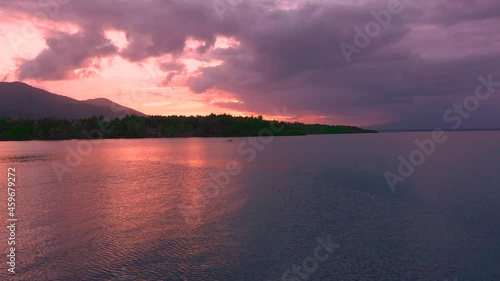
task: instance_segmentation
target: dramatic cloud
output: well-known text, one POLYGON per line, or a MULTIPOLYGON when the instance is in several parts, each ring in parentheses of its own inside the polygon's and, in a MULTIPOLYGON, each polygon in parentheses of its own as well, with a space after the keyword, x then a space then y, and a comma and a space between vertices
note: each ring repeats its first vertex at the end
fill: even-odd
MULTIPOLYGON (((75 72, 99 66, 99 57, 118 56, 137 64, 153 58, 164 75, 162 85, 168 85, 173 79, 201 95, 211 95, 218 92, 231 95, 232 100, 212 102, 217 106, 231 111, 248 112, 272 116, 273 109, 287 107, 291 117, 331 123, 348 123, 388 129, 419 129, 443 126, 442 115, 445 110, 474 92, 478 76, 493 74, 496 80, 500 80, 500 33, 500 2, 493 0, 436 0, 412 1, 406 0, 350 1, 335 0, 327 1, 239 1, 155 0, 133 1, 90 0, 69 2, 54 9, 49 21, 79 27, 80 31, 73 33, 61 33, 51 29, 46 32, 47 48, 33 59, 23 59, 17 72, 19 79, 57 80, 71 78, 75 72), (125 33, 126 43, 122 48, 115 47, 103 34, 111 30, 125 33), (186 59, 200 62, 196 69, 185 63, 186 59)), ((500 105, 498 97, 492 97, 467 127, 491 127, 500 126, 493 118, 500 105)), ((19 5, 9 1, 0 1, 0 5, 10 12, 30 16, 46 8, 39 5, 19 5)))
POLYGON ((168 62, 163 62, 159 64, 159 68, 164 71, 168 73, 163 83, 164 85, 168 85, 172 80, 175 76, 182 74, 180 73, 185 73, 186 69, 185 65, 179 62, 171 61, 166 61, 168 62))
POLYGON ((60 32, 52 34, 45 40, 48 48, 44 50, 33 59, 26 59, 22 60, 17 73, 19 79, 51 80, 70 79, 76 74, 72 71, 79 69, 83 69, 83 73, 89 74, 89 67, 99 68, 99 62, 95 60, 104 57, 117 53, 117 47, 110 43, 110 40, 105 38, 102 32, 85 30, 72 34, 60 33, 60 32))

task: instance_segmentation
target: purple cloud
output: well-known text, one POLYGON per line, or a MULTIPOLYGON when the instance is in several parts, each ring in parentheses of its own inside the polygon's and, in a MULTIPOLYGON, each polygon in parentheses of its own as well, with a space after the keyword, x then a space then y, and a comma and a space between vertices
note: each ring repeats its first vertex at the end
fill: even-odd
MULTIPOLYGON (((367 24, 378 21, 374 14, 386 9, 392 0, 351 4, 345 1, 294 1, 292 6, 284 5, 282 1, 243 1, 237 5, 227 7, 223 18, 219 17, 211 1, 184 0, 160 1, 118 1, 90 0, 71 2, 61 7, 52 20, 64 23, 72 23, 84 28, 83 33, 51 35, 46 38, 49 47, 32 60, 26 60, 19 66, 18 78, 55 79, 66 79, 71 70, 88 67, 93 59, 116 54, 134 63, 170 54, 177 58, 182 57, 188 39, 194 39, 203 43, 197 50, 199 58, 207 60, 214 59, 222 61, 222 65, 199 68, 201 75, 191 78, 187 84, 193 91, 202 94, 211 89, 231 92, 242 103, 216 103, 220 107, 271 115, 274 108, 288 107, 290 113, 296 116, 322 116, 323 120, 351 122, 389 129, 411 129, 432 128, 442 125, 442 112, 451 105, 474 91, 478 76, 492 74, 500 81, 500 36, 497 31, 500 21, 500 2, 492 0, 473 0, 401 1, 402 12, 391 15, 388 25, 382 27, 376 36, 368 37, 369 43, 352 55, 350 63, 339 47, 342 42, 354 45, 357 39, 357 27, 365 33, 367 24), (128 41, 127 46, 119 52, 101 33, 87 30, 123 30, 128 41), (215 48, 216 38, 221 36, 234 39, 239 45, 225 48, 215 48)), ((469 126, 499 126, 493 120, 500 104, 497 98, 492 98, 469 126)), ((159 66, 165 73, 165 82, 184 71, 184 66, 169 62, 160 62, 159 66)), ((0 1, 0 7, 16 12, 31 14, 36 11, 36 5, 19 7, 9 1, 0 1)))
POLYGON ((106 38, 102 32, 91 30, 84 30, 73 34, 61 33, 62 32, 52 33, 46 40, 47 47, 33 59, 25 59, 21 60, 17 73, 19 79, 54 80, 71 79, 73 74, 73 70, 93 66, 99 68, 99 64, 93 60, 100 58, 116 54, 118 49, 106 38))

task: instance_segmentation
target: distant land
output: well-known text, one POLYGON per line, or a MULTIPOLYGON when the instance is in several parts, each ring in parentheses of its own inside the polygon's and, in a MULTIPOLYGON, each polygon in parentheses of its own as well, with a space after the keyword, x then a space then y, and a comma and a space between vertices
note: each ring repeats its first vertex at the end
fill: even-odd
POLYGON ((14 82, 10 83, 0 82, 0 98, 2 102, 0 106, 0 140, 53 140, 103 138, 157 138, 180 137, 238 137, 268 135, 270 131, 274 136, 285 136, 315 134, 336 134, 377 133, 377 131, 364 129, 352 126, 334 126, 330 125, 283 122, 263 119, 262 116, 252 117, 231 116, 226 114, 202 116, 148 116, 138 111, 122 106, 104 98, 79 101, 64 96, 53 94, 20 82, 14 82))
POLYGON ((122 106, 104 98, 93 99, 84 101, 79 101, 65 96, 54 94, 21 82, 0 82, 0 118, 26 118, 37 119, 47 117, 52 117, 64 119, 74 119, 87 118, 93 116, 102 116, 106 118, 114 118, 123 116, 123 112, 127 112, 129 115, 146 116, 146 115, 138 111, 122 106))

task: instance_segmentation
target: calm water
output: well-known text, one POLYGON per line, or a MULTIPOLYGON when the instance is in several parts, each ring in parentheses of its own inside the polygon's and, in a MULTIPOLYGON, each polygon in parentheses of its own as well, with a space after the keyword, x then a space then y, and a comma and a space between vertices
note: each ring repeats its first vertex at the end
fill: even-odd
MULTIPOLYGON (((250 154, 239 154, 238 147, 245 139, 181 139, 105 140, 100 143, 71 171, 64 173, 60 182, 52 166, 56 162, 66 164, 67 148, 76 148, 80 141, 36 142, 0 142, 0 178, 5 190, 7 167, 17 167, 17 272, 14 277, 6 274, 7 234, 3 225, 0 247, 2 262, 0 280, 281 280, 285 272, 305 263, 309 270, 307 278, 295 279, 290 274, 288 280, 475 280, 500 280, 500 132, 449 132, 449 141, 438 146, 436 152, 392 193, 383 175, 387 169, 396 172, 399 154, 406 156, 417 147, 412 141, 429 137, 430 133, 392 133, 372 135, 338 135, 276 138, 257 153, 254 161, 246 161, 250 154), (229 183, 223 188, 202 190, 205 185, 214 183, 213 175, 223 172, 230 161, 237 161, 242 169, 238 175, 229 175, 229 183), (311 260, 321 238, 326 240, 328 236, 339 246, 322 261, 311 260)), ((3 221, 6 226, 6 192, 0 192, 3 221)))

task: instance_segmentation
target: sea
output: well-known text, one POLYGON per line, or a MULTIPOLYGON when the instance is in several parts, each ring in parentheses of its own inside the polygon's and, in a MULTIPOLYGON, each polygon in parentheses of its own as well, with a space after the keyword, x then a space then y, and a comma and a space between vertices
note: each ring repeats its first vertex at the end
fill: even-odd
POLYGON ((0 201, 3 223, 0 240, 1 265, 0 280, 230 280, 292 280, 332 281, 337 280, 388 280, 487 281, 500 280, 500 132, 496 131, 445 132, 437 138, 430 132, 399 132, 372 134, 295 136, 291 137, 133 139, 0 142, 0 201))

